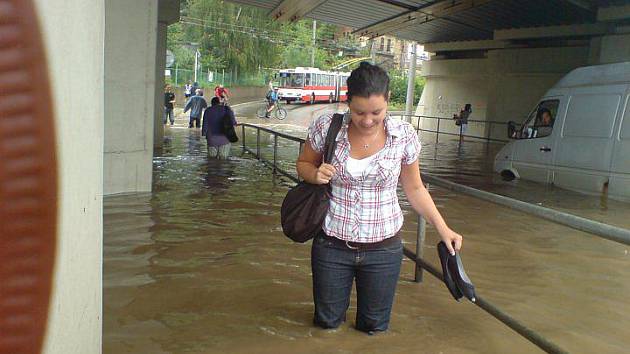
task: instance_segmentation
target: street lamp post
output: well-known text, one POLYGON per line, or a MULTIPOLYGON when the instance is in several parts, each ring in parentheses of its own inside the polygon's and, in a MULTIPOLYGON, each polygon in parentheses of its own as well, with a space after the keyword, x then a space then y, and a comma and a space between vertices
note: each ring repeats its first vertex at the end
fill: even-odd
POLYGON ((194 74, 194 82, 199 82, 197 81, 198 67, 198 58, 200 54, 197 48, 195 51, 194 74))

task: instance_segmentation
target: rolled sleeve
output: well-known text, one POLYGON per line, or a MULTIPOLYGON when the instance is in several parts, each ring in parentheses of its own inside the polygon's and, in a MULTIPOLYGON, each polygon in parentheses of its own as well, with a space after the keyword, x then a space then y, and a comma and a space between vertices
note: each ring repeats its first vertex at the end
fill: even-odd
POLYGON ((405 131, 405 142, 403 154, 402 159, 402 163, 406 165, 411 164, 417 160, 421 149, 421 145, 416 130, 409 127, 405 131))

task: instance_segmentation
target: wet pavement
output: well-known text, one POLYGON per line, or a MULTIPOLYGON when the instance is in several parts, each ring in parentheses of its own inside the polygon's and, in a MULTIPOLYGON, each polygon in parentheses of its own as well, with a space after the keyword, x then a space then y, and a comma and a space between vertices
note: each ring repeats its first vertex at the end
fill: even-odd
MULTIPOLYGON (((181 117, 174 127, 167 127, 164 147, 154 159, 154 192, 106 197, 104 208, 104 353, 539 353, 539 349, 472 304, 454 302, 443 284, 426 273, 424 284, 413 283, 413 262, 404 260, 389 332, 371 337, 352 329, 357 304, 352 300, 347 323, 337 330, 321 330, 312 326, 312 303, 310 269, 310 245, 293 244, 282 234, 279 222, 279 207, 290 182, 273 176, 269 168, 234 146, 230 161, 209 161, 205 156, 205 145, 197 129, 186 129, 187 121, 181 117)), ((485 202, 431 187, 431 194, 452 228, 466 237, 462 254, 468 273, 481 296, 572 353, 623 353, 630 345, 630 300, 630 257, 628 247, 485 202)), ((467 141, 462 146, 443 138, 436 146, 433 137, 423 136, 422 169, 428 172, 485 189, 493 189, 546 205, 621 224, 627 223, 628 205, 528 183, 506 183, 495 179, 487 167, 494 147, 467 141)), ((327 110, 344 109, 342 105, 289 106, 289 117, 284 121, 250 119, 258 104, 235 106, 239 121, 261 124, 302 137, 309 120, 327 110)), ((401 199, 406 216, 402 234, 408 247, 414 248, 416 222, 409 206, 401 199)), ((439 265, 435 248, 438 237, 429 226, 425 251, 427 261, 439 265)), ((280 154, 283 159, 294 158, 296 147, 286 143, 280 154)), ((261 135, 263 154, 269 154, 272 140, 261 135)), ((255 133, 248 130, 247 145, 255 149, 255 133)))

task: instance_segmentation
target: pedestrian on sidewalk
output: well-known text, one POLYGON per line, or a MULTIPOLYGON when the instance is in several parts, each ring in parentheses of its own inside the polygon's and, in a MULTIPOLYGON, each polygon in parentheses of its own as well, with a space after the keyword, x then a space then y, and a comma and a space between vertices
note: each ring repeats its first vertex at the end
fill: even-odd
POLYGON ((163 124, 167 124, 167 120, 170 120, 171 127, 174 123, 174 105, 176 101, 175 95, 172 91, 171 85, 167 84, 165 85, 164 104, 164 111, 163 124))
POLYGON ((193 123, 196 128, 200 128, 200 119, 202 114, 204 110, 207 106, 207 103, 203 96, 203 92, 201 89, 197 89, 195 93, 196 95, 190 98, 186 105, 184 109, 184 113, 190 110, 189 128, 193 128, 193 123))
POLYGON ((233 127, 237 124, 234 113, 230 107, 222 104, 220 98, 215 96, 211 100, 211 107, 207 108, 203 115, 202 136, 205 136, 207 141, 208 158, 225 159, 229 158, 231 144, 224 132, 224 123, 226 119, 230 121, 233 127))
POLYGON ((215 97, 217 97, 220 99, 220 103, 225 104, 226 104, 230 96, 230 93, 228 89, 223 86, 223 84, 219 84, 219 85, 215 87, 214 91, 215 93, 215 97))
POLYGON ((463 136, 467 133, 468 119, 472 111, 471 104, 467 103, 462 110, 460 110, 459 114, 454 114, 452 119, 455 119, 456 124, 459 128, 459 137, 461 143, 463 140, 463 136))
POLYGON ((191 81, 189 80, 187 84, 185 85, 184 90, 184 94, 187 101, 192 95, 193 94, 192 85, 191 81))

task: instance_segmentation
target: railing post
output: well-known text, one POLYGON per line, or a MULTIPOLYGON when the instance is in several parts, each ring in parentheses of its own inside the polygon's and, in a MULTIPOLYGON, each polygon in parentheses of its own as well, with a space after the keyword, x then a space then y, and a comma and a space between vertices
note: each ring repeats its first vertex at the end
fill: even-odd
POLYGON ((436 140, 436 145, 439 141, 440 127, 441 118, 438 117, 437 121, 437 125, 436 140))
POLYGON ((489 123, 489 126, 487 136, 487 142, 489 143, 490 141, 492 129, 493 123, 491 120, 489 123))
POLYGON ((243 153, 244 153, 246 149, 245 132, 245 125, 241 125, 242 129, 242 141, 243 153))
POLYGON ((424 242, 425 241, 426 225, 426 221, 421 214, 418 215, 417 230, 416 255, 415 282, 420 283, 423 281, 423 271, 419 264, 418 264, 417 260, 422 259, 424 242))
POLYGON ((273 160, 273 174, 275 175, 277 172, 277 157, 278 141, 278 137, 275 133, 274 135, 274 141, 273 160))
POLYGON ((257 135, 256 152, 256 156, 259 161, 261 159, 260 148, 260 128, 257 127, 257 135))

